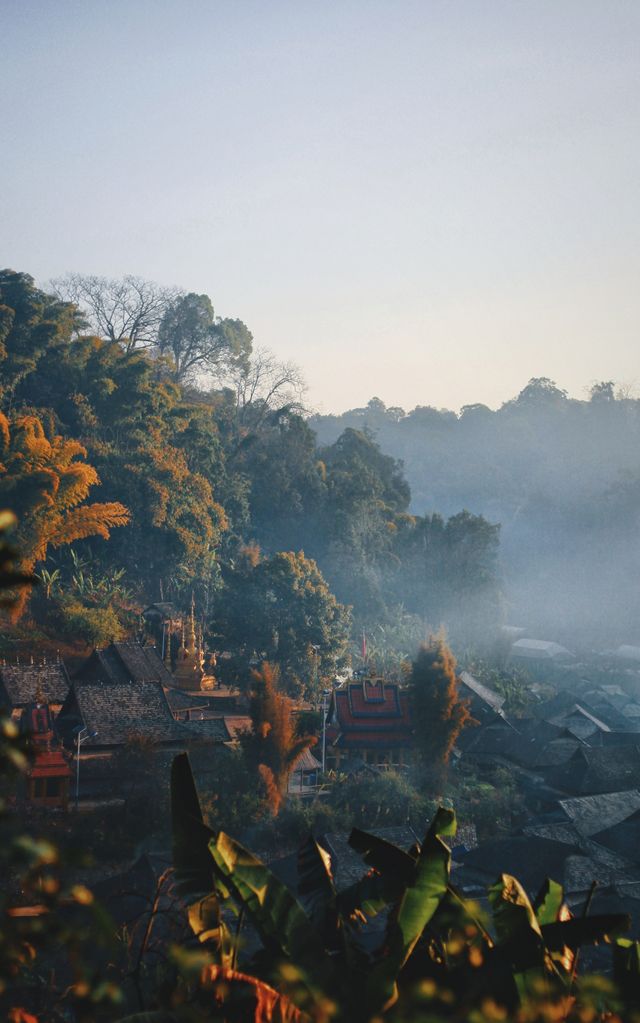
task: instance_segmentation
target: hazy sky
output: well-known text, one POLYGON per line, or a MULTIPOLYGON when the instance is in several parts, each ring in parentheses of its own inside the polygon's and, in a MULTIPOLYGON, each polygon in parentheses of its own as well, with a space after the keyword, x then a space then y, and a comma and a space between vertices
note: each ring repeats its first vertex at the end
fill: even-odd
POLYGON ((0 166, 0 264, 28 271, 41 283, 70 270, 116 276, 127 272, 211 295, 218 314, 245 319, 257 340, 304 367, 313 405, 327 412, 357 405, 376 394, 389 404, 457 407, 476 400, 495 405, 515 394, 531 376, 550 376, 578 397, 594 378, 640 385, 638 337, 640 318, 640 2, 636 0, 314 0, 220 0, 0 0, 0 94, 3 100, 0 166))

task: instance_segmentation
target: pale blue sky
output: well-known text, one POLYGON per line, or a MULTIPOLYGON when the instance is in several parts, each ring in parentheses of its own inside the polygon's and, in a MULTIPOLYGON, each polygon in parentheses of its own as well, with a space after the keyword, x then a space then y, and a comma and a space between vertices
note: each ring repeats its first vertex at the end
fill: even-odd
POLYGON ((531 375, 548 375, 578 397, 594 378, 639 384, 638 331, 640 320, 640 2, 636 0, 347 0, 343 3, 227 0, 0 0, 0 88, 3 101, 0 170, 0 263, 31 272, 40 283, 71 270, 115 276, 130 273, 210 294, 218 314, 244 318, 258 341, 304 367, 313 405, 327 412, 361 404, 375 393, 389 404, 459 407, 475 400, 495 405, 516 393, 531 375))

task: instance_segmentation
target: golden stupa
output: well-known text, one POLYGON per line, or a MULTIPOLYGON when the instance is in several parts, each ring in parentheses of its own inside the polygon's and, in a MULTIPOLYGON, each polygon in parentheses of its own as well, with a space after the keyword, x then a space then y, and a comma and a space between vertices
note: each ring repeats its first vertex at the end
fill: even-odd
POLYGON ((181 643, 177 653, 176 664, 173 674, 178 687, 188 691, 199 691, 212 689, 215 684, 215 678, 205 672, 205 660, 202 627, 200 626, 196 630, 195 613, 195 603, 192 595, 191 609, 188 632, 185 644, 185 625, 183 619, 181 643))

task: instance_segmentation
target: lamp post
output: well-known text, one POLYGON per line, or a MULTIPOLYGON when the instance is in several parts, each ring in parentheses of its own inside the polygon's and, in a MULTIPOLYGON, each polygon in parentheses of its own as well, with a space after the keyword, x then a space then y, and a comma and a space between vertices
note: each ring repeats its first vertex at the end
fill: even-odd
POLYGON ((86 726, 79 726, 76 730, 76 781, 75 804, 76 813, 79 808, 79 793, 80 771, 80 757, 81 745, 87 740, 94 737, 98 734, 97 731, 89 733, 86 726))

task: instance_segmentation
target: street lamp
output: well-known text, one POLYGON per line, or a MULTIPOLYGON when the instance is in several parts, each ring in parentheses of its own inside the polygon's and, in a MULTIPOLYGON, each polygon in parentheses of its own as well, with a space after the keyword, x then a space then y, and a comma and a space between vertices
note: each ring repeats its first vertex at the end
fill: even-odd
POLYGON ((89 733, 86 726, 78 726, 74 729, 76 736, 76 781, 75 804, 76 812, 78 812, 79 806, 79 792, 80 770, 80 752, 82 744, 89 739, 97 736, 98 732, 96 731, 89 733))

